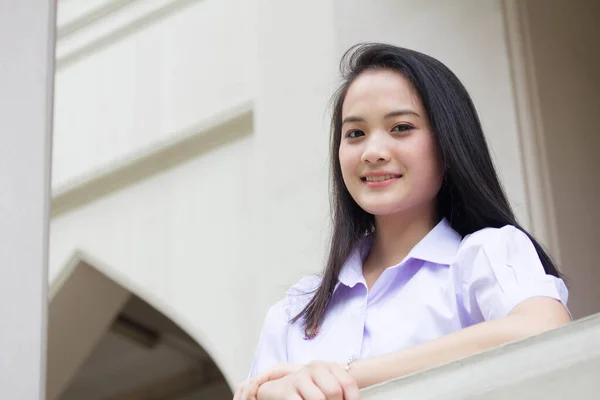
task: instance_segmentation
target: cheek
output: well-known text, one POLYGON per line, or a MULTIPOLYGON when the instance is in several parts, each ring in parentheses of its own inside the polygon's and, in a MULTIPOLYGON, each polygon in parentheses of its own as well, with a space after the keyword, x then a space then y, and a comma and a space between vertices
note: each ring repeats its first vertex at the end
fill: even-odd
POLYGON ((344 181, 347 186, 351 177, 356 173, 357 163, 356 156, 352 150, 344 146, 340 146, 338 157, 344 181))
POLYGON ((412 167, 417 182, 414 182, 428 191, 437 192, 441 185, 443 177, 443 169, 441 159, 437 145, 432 137, 428 137, 427 140, 420 141, 412 154, 412 167))

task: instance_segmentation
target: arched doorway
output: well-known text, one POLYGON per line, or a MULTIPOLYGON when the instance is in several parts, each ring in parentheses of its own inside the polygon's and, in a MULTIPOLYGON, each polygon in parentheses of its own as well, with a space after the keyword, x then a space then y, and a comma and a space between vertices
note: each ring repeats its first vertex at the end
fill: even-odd
POLYGON ((173 321, 154 307, 93 267, 89 263, 78 261, 76 266, 52 296, 50 303, 48 341, 48 400, 107 400, 152 399, 156 400, 231 399, 232 393, 220 370, 208 353, 173 321))

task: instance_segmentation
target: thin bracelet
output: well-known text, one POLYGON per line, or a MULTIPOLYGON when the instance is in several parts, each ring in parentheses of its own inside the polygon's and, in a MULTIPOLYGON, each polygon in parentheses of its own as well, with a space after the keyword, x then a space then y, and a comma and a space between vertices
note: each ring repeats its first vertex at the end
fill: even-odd
POLYGON ((348 372, 351 368, 352 364, 356 359, 357 358, 353 355, 351 358, 346 361, 345 366, 345 371, 348 372))

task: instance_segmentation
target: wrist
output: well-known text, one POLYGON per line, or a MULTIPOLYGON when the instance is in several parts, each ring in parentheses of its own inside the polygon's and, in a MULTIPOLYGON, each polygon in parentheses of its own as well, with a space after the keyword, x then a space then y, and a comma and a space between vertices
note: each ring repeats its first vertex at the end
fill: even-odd
POLYGON ((360 390, 365 387, 363 380, 360 374, 361 365, 363 361, 358 360, 355 358, 350 358, 340 366, 355 380, 360 390))
POLYGON ((347 360, 343 365, 344 370, 345 370, 348 374, 352 368, 353 365, 356 360, 356 358, 357 357, 353 356, 347 360))

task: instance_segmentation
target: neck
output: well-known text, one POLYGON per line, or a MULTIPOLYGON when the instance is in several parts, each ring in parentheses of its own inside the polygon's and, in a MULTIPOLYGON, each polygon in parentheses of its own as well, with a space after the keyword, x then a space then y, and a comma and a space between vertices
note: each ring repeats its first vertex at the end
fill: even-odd
POLYGON ((373 270, 383 270, 393 265, 400 263, 409 253, 416 244, 432 230, 439 221, 436 217, 435 209, 431 210, 421 210, 417 212, 413 209, 408 212, 385 216, 375 216, 375 231, 373 244, 367 260, 370 261, 362 267, 373 270))

